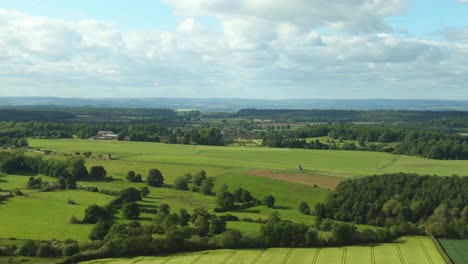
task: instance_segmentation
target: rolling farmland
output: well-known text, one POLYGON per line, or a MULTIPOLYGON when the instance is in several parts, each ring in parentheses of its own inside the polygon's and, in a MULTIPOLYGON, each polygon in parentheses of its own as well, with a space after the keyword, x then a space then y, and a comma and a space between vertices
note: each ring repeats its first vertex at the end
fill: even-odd
POLYGON ((354 246, 335 248, 277 248, 262 250, 220 250, 199 252, 195 253, 179 254, 174 256, 160 257, 139 257, 131 259, 105 259, 86 262, 82 264, 106 264, 110 263, 123 264, 131 264, 129 263, 142 264, 148 263, 167 264, 198 263, 217 263, 222 264, 226 263, 257 264, 295 264, 310 263, 314 264, 318 263, 337 264, 347 263, 351 264, 398 263, 431 264, 443 264, 445 263, 430 239, 426 237, 405 237, 394 243, 372 246, 354 246))

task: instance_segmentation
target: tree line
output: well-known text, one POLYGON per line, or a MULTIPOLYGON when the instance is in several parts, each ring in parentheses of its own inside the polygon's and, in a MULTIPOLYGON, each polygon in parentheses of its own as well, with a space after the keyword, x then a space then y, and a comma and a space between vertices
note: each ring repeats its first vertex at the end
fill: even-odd
POLYGON ((365 177, 360 179, 345 181, 338 186, 335 192, 329 195, 324 204, 317 204, 314 209, 314 214, 321 219, 329 218, 342 221, 386 227, 399 235, 412 234, 429 234, 437 237, 456 238, 468 239, 468 177, 453 176, 449 177, 427 176, 399 173, 401 174, 387 174, 380 176, 365 177))
POLYGON ((432 131, 409 129, 401 126, 381 125, 363 125, 341 124, 336 124, 332 125, 324 125, 308 126, 288 131, 283 131, 270 133, 263 138, 263 145, 271 147, 278 147, 339 150, 383 151, 397 154, 419 156, 433 159, 456 160, 461 160, 468 159, 468 138, 464 136, 432 131), (325 143, 318 140, 307 142, 306 138, 322 137, 328 136, 333 139, 325 143), (389 147, 388 143, 397 143, 389 147), (354 142, 343 142, 347 140, 354 142))

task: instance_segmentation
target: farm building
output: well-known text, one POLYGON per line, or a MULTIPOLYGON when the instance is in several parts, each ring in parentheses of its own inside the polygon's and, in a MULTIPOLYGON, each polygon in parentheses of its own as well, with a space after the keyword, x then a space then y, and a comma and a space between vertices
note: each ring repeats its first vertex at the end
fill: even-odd
POLYGON ((98 131, 96 136, 92 139, 99 140, 116 140, 118 136, 111 131, 98 131))

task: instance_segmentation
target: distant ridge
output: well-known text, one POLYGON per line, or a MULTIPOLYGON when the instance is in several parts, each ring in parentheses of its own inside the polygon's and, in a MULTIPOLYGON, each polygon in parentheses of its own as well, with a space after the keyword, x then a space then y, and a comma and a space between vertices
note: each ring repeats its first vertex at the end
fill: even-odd
POLYGON ((0 97, 0 107, 5 108, 16 106, 50 106, 81 107, 85 106, 90 107, 112 107, 135 108, 159 108, 182 109, 195 109, 205 111, 235 111, 246 108, 267 109, 335 109, 374 110, 379 109, 443 111, 468 111, 468 100, 416 100, 412 99, 408 100, 396 99, 293 99, 273 100, 251 99, 185 98, 105 98, 101 99, 79 98, 39 97, 0 97))

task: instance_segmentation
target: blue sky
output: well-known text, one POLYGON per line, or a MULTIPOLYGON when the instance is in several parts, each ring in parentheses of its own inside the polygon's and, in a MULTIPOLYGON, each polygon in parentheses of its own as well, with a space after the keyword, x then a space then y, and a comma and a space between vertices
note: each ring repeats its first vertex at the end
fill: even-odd
POLYGON ((468 99, 468 65, 468 1, 464 0, 337 0, 332 3, 318 0, 269 0, 161 0, 118 1, 104 0, 0 0, 0 83, 0 94, 8 96, 120 97, 142 97, 149 96, 182 97, 291 98, 395 98, 468 99))

